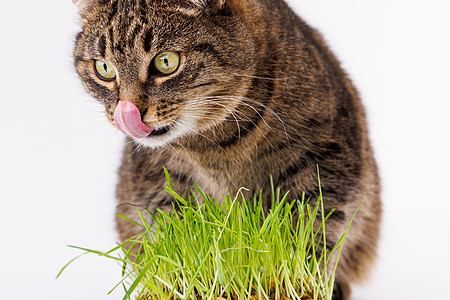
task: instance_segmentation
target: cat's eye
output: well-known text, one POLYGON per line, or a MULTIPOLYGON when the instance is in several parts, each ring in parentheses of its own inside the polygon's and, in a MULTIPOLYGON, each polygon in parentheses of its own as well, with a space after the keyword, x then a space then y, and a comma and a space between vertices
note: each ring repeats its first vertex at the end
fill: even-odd
POLYGON ((179 57, 178 53, 172 52, 163 52, 161 53, 155 57, 154 61, 154 65, 157 70, 164 75, 168 75, 174 73, 177 69, 179 65, 180 61, 180 57, 179 57))
POLYGON ((111 81, 115 79, 116 77, 116 72, 114 68, 109 64, 105 62, 99 60, 95 60, 94 64, 94 68, 96 72, 96 75, 101 79, 105 81, 111 81))

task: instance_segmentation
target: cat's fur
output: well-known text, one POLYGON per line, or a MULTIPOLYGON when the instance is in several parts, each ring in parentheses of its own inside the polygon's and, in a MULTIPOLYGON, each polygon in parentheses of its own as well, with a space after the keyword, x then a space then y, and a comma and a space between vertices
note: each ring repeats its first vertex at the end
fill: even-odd
MULTIPOLYGON (((309 27, 281 0, 73 0, 79 6, 83 29, 77 38, 74 54, 76 68, 88 91, 104 104, 109 121, 114 124, 114 111, 119 101, 130 101, 140 109, 143 121, 156 127, 170 124, 171 129, 165 134, 142 139, 129 139, 125 149, 117 189, 118 213, 137 219, 136 207, 171 209, 171 198, 163 189, 165 182, 163 166, 168 168, 176 191, 187 194, 194 181, 209 194, 220 199, 222 194, 234 193, 243 185, 256 194, 261 188, 267 194, 270 190, 270 176, 283 191, 291 190, 290 197, 301 197, 302 190, 315 198, 318 192, 317 163, 320 168, 320 177, 327 211, 336 208, 327 225, 328 247, 332 247, 343 232, 358 204, 363 203, 348 235, 337 272, 337 290, 333 299, 348 299, 350 292, 349 283, 366 277, 376 252, 381 211, 377 170, 369 141, 364 111, 356 90, 317 32, 309 27), (163 76, 151 74, 152 57, 164 51, 180 52, 181 65, 173 75, 163 76), (97 78, 93 70, 94 59, 110 62, 118 72, 116 81, 104 82, 97 78)), ((137 227, 118 218, 118 228, 122 240, 136 233, 137 227)))

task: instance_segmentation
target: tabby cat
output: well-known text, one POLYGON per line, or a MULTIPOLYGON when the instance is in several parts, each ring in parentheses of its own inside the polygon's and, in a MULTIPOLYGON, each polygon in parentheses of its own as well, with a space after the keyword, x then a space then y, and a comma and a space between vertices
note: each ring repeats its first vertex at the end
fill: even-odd
MULTIPOLYGON (((281 0, 73 0, 79 9, 83 31, 77 36, 74 54, 75 66, 87 90, 105 106, 108 120, 128 136, 117 188, 118 213, 137 219, 136 207, 172 209, 171 197, 162 189, 165 184, 163 165, 169 170, 175 190, 186 194, 195 182, 213 197, 222 198, 222 194, 234 193, 241 187, 247 187, 250 194, 270 191, 270 174, 275 184, 284 191, 290 190, 291 198, 300 198, 303 190, 314 199, 318 194, 317 164, 319 168, 326 210, 336 209, 329 219, 327 229, 328 247, 332 247, 343 232, 358 204, 363 204, 353 224, 342 254, 336 280, 334 299, 349 299, 350 284, 366 276, 376 252, 381 212, 378 175, 369 141, 364 110, 356 90, 318 33, 306 24, 281 0)), ((123 240, 136 233, 137 227, 118 218, 118 230, 123 240)))

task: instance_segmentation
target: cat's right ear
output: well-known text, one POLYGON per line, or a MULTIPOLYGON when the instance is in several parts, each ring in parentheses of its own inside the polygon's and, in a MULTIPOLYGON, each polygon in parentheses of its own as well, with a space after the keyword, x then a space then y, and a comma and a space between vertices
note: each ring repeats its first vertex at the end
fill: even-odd
POLYGON ((73 0, 73 2, 77 7, 79 11, 79 14, 83 23, 86 19, 90 11, 91 12, 98 4, 99 0, 73 0))

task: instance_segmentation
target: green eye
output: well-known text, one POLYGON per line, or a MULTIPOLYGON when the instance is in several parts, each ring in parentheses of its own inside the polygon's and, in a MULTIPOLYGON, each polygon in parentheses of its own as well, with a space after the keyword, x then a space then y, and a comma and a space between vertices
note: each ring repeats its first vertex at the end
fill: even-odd
POLYGON ((162 73, 162 74, 167 75, 174 73, 177 69, 178 68, 180 59, 178 54, 174 52, 163 52, 156 56, 154 60, 154 64, 157 70, 162 73))
POLYGON ((114 68, 112 66, 105 62, 98 60, 97 59, 94 63, 94 68, 98 77, 103 80, 106 81, 111 81, 115 79, 116 77, 116 72, 114 68))

